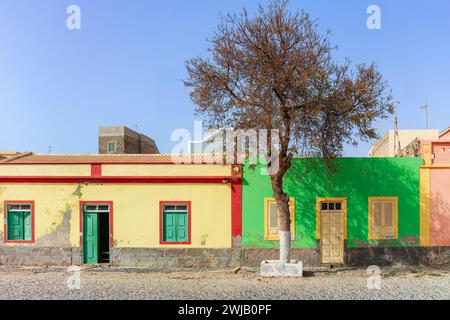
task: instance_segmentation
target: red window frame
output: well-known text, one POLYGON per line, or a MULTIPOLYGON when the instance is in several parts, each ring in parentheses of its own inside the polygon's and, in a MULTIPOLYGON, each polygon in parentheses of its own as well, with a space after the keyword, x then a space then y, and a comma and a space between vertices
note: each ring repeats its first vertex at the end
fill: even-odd
POLYGON ((192 244, 191 231, 191 201, 160 201, 160 222, 159 220, 160 228, 160 244, 163 245, 188 245, 192 244), (188 207, 188 241, 182 242, 172 242, 164 241, 163 236, 163 206, 166 205, 170 205, 173 204, 186 204, 188 207))
POLYGON ((5 244, 9 243, 14 244, 34 244, 35 242, 35 201, 33 200, 5 200, 4 203, 4 242, 5 244), (19 204, 30 205, 31 209, 32 236, 30 240, 8 240, 7 229, 7 209, 9 204, 19 204))

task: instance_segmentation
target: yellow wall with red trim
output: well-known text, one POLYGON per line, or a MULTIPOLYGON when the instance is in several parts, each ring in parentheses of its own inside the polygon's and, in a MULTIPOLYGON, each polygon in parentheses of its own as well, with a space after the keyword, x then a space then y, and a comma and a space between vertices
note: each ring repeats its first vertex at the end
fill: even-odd
MULTIPOLYGON (((229 183, 196 183, 174 184, 167 183, 151 184, 104 184, 90 183, 86 184, 52 183, 0 183, 0 205, 1 213, 0 220, 2 243, 4 219, 3 213, 4 201, 23 200, 35 201, 35 245, 56 246, 79 246, 80 238, 80 201, 113 201, 113 220, 114 246, 119 247, 150 248, 164 247, 169 248, 231 248, 231 187, 229 183), (160 245, 160 201, 191 201, 191 245, 160 245), (65 225, 64 215, 67 221, 65 225)), ((145 176, 160 176, 164 175, 179 176, 230 176, 232 166, 212 165, 149 165, 142 168, 145 176)), ((7 168, 14 168, 14 176, 22 168, 31 176, 47 176, 52 170, 51 174, 71 176, 79 169, 71 165, 52 166, 57 168, 52 169, 47 165, 37 165, 30 168, 21 166, 0 166, 3 170, 7 168)), ((139 166, 121 165, 114 165, 114 172, 107 169, 105 173, 113 175, 134 176, 138 174, 139 166)), ((22 244, 6 244, 10 245, 24 245, 22 244)), ((0 175, 5 175, 3 171, 0 175)))
MULTIPOLYGON (((231 173, 231 165, 204 165, 200 164, 186 165, 156 164, 123 164, 102 164, 102 176, 136 176, 140 177, 144 176, 173 177, 177 176, 181 177, 200 176, 229 176, 231 173)), ((91 165, 87 164, 43 165, 8 165, 2 164, 0 167, 0 176, 65 176, 69 177, 78 176, 91 176, 91 165)))
POLYGON ((90 176, 91 172, 91 165, 5 165, 1 164, 0 167, 0 176, 46 176, 44 177, 53 176, 90 176))

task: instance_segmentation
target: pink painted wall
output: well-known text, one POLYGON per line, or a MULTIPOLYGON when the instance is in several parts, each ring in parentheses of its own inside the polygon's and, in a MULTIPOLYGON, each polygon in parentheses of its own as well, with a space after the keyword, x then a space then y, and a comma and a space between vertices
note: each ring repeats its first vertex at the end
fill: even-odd
POLYGON ((434 155, 433 164, 442 165, 450 165, 450 141, 446 142, 433 142, 432 145, 432 152, 434 155))
POLYGON ((430 244, 433 246, 450 246, 450 169, 431 169, 431 189, 430 218, 430 244))
POLYGON ((440 137, 439 139, 442 140, 450 140, 450 131, 447 132, 441 136, 440 137))

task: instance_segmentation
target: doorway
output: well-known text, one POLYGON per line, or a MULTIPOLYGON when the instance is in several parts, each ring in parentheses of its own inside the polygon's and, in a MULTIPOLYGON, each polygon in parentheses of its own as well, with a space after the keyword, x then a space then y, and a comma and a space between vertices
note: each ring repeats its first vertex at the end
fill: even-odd
POLYGON ((322 201, 320 204, 320 230, 320 236, 321 262, 324 264, 344 264, 344 212, 343 208, 344 206, 342 201, 322 201))
POLYGON ((110 233, 111 225, 110 227, 111 208, 110 204, 83 204, 83 240, 82 244, 83 250, 83 263, 88 264, 109 263, 110 259, 110 233))

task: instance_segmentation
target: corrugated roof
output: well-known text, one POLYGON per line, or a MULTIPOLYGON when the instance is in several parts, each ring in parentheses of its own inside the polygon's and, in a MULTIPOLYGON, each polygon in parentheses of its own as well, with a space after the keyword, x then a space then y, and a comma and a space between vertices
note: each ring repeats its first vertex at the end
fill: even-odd
POLYGON ((217 163, 217 157, 212 154, 131 154, 49 154, 39 154, 28 153, 1 160, 0 163, 23 164, 50 163, 49 164, 67 163, 70 164, 101 163, 143 163, 156 164, 179 163, 217 163))

